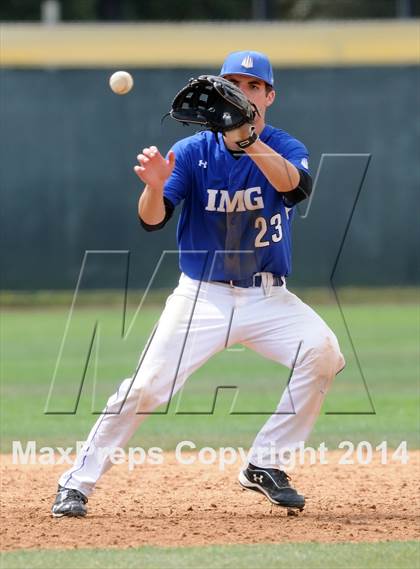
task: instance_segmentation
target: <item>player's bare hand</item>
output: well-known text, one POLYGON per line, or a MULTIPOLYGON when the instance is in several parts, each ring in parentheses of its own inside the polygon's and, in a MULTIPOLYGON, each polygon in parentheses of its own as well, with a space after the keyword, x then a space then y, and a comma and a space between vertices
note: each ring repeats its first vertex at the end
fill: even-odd
POLYGON ((151 146, 144 149, 137 157, 139 165, 134 166, 134 170, 137 176, 146 184, 153 188, 162 187, 166 181, 171 175, 175 165, 175 155, 173 151, 169 151, 168 160, 163 157, 156 146, 151 146))

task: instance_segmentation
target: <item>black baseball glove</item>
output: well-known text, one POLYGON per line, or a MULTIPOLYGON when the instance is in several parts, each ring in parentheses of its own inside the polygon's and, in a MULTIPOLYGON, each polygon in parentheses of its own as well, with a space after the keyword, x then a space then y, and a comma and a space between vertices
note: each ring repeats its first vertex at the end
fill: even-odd
MULTIPOLYGON (((254 104, 249 101, 239 87, 222 77, 209 75, 203 75, 195 79, 191 79, 185 87, 178 92, 173 101, 170 116, 183 124, 198 124, 211 131, 224 133, 238 128, 247 123, 253 125, 258 110, 254 104)), ((245 148, 254 142, 257 137, 252 127, 250 131, 251 135, 249 139, 237 142, 238 146, 245 148)))

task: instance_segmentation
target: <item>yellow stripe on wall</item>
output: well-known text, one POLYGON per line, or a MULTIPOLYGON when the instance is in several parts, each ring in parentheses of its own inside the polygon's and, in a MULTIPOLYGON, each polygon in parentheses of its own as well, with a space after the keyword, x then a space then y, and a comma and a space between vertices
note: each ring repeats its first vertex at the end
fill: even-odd
POLYGON ((1 24, 0 62, 3 67, 32 66, 38 67, 218 67, 228 52, 245 49, 251 49, 267 53, 275 67, 373 65, 416 64, 420 63, 420 20, 339 21, 298 23, 208 23, 150 24, 61 24, 54 26, 38 24, 1 24))

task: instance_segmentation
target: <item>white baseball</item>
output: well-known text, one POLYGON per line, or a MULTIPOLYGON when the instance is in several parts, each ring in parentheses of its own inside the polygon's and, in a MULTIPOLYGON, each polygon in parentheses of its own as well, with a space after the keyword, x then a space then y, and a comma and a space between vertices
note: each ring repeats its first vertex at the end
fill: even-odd
POLYGON ((111 75, 109 80, 109 84, 113 92, 119 95, 123 95, 128 93, 132 88, 134 83, 133 78, 129 72, 123 71, 117 71, 111 75))

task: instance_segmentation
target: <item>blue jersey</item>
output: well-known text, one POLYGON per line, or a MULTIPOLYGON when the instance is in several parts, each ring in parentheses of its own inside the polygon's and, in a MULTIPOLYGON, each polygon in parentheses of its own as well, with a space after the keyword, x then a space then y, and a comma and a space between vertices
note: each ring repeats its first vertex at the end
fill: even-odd
MULTIPOLYGON (((177 230, 177 237, 180 254, 180 269, 191 278, 202 280, 242 280, 260 272, 270 272, 277 276, 287 276, 291 270, 291 223, 294 209, 286 206, 285 197, 274 188, 251 158, 245 154, 236 159, 225 145, 221 133, 217 139, 212 132, 205 131, 179 141, 173 147, 176 159, 174 171, 165 184, 164 195, 175 206, 183 202, 177 230)), ((261 140, 302 171, 308 171, 308 152, 305 146, 285 131, 266 125, 260 136, 261 140)))

